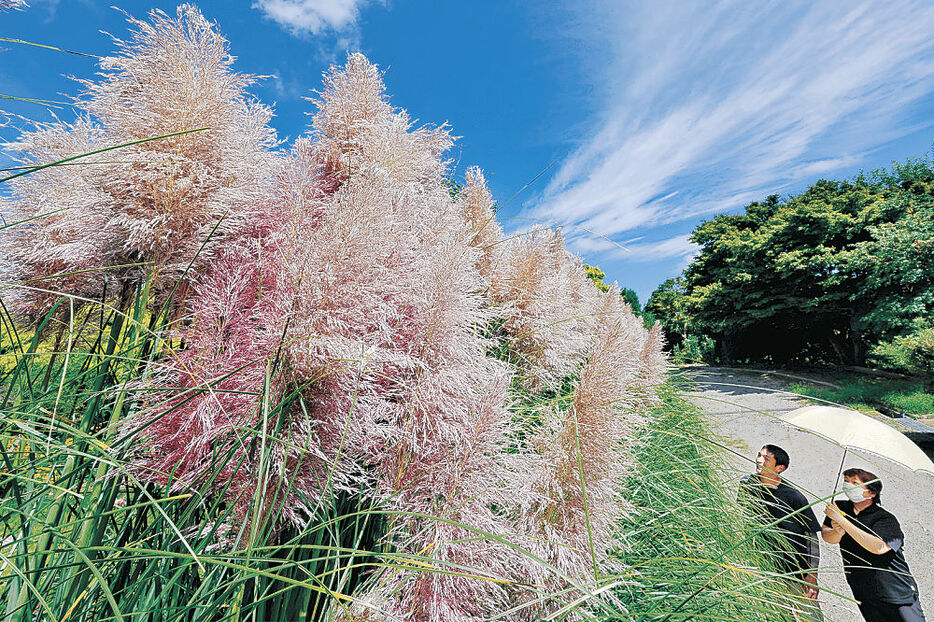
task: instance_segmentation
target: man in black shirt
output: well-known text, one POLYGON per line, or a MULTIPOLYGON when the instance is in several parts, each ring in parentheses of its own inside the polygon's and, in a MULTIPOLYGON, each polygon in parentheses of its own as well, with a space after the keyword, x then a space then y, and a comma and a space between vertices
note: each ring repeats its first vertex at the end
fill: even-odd
POLYGON ((761 448, 756 459, 756 474, 744 477, 740 483, 738 500, 759 519, 768 524, 776 523, 774 529, 785 541, 774 551, 779 569, 789 578, 792 591, 799 600, 796 606, 799 619, 822 620, 818 601, 817 570, 819 563, 819 549, 816 534, 821 531, 821 526, 803 494, 782 480, 781 473, 788 468, 790 460, 786 451, 777 446, 769 444, 761 448))
POLYGON ((850 500, 827 504, 822 536, 825 541, 840 544, 846 578, 866 622, 924 622, 924 617, 919 600, 917 584, 911 575, 902 551, 904 535, 896 518, 880 506, 879 496, 883 485, 877 476, 862 469, 847 469, 843 474, 848 487, 844 492, 850 500))

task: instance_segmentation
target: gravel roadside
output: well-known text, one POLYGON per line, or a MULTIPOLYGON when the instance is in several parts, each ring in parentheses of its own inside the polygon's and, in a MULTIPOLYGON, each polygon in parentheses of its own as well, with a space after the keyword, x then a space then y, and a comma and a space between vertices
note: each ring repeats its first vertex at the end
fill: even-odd
MULTIPOLYGON (((697 384, 685 396, 707 413, 714 431, 723 437, 732 471, 727 485, 735 486, 739 479, 752 471, 755 454, 763 444, 772 443, 785 448, 791 456, 791 464, 786 473, 786 480, 795 485, 812 501, 832 493, 843 453, 841 448, 819 437, 792 427, 776 419, 781 415, 802 405, 797 397, 783 392, 787 385, 781 379, 760 373, 710 367, 683 368, 682 373, 697 384)), ((922 604, 928 619, 934 619, 934 475, 911 472, 899 465, 870 454, 858 455, 848 451, 844 468, 859 466, 879 475, 885 485, 882 494, 884 506, 898 518, 905 534, 905 555, 912 572, 919 584, 922 604)), ((833 593, 852 596, 842 574, 839 546, 821 542, 821 571, 818 582, 822 588, 821 601, 826 620, 833 622, 853 622, 861 619, 854 603, 833 593)), ((824 512, 814 507, 820 521, 824 512)))

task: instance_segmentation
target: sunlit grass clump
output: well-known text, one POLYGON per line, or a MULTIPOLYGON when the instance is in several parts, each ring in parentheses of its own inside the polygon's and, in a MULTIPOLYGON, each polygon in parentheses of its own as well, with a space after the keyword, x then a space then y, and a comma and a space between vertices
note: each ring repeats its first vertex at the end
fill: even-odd
POLYGON ((662 401, 654 406, 636 455, 636 469, 625 479, 624 494, 633 507, 620 524, 627 545, 618 555, 630 570, 623 599, 626 613, 615 620, 793 620, 789 588, 773 562, 776 546, 759 523, 751 521, 737 503, 735 491, 724 483, 722 474, 728 472, 717 440, 703 420, 698 409, 677 396, 676 386, 671 385, 661 388, 662 401))

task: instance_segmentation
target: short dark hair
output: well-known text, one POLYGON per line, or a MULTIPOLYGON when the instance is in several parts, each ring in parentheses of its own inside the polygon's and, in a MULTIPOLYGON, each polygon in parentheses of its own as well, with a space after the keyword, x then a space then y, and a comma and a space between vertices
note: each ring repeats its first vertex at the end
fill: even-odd
POLYGON ((883 486, 881 480, 875 474, 859 468, 850 468, 843 472, 843 477, 856 477, 870 492, 874 493, 874 502, 881 505, 881 491, 883 486))
POLYGON ((787 469, 790 463, 789 454, 782 448, 776 445, 766 444, 762 448, 771 454, 774 458, 776 462, 776 466, 783 466, 787 469))

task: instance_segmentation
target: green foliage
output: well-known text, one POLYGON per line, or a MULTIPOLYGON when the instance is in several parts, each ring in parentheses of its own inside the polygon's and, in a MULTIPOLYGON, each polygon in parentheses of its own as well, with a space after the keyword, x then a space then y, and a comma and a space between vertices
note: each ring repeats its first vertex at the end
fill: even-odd
POLYGON ((891 341, 879 343, 873 350, 873 355, 877 357, 882 366, 904 372, 930 375, 934 374, 934 327, 920 329, 909 334, 899 336, 891 341))
POLYGON ((657 317, 653 313, 649 311, 643 310, 641 314, 640 314, 643 320, 643 325, 646 329, 650 329, 659 321, 657 317))
POLYGON ((934 413, 934 394, 927 389, 923 381, 915 379, 896 380, 884 378, 872 378, 864 376, 845 376, 833 378, 837 388, 806 383, 795 383, 791 388, 793 392, 864 411, 875 409, 882 405, 903 413, 914 415, 925 415, 934 413))
POLYGON ((630 546, 618 556, 633 569, 633 579, 621 593, 628 614, 613 620, 792 620, 791 615, 781 606, 789 600, 787 585, 777 578, 776 569, 762 548, 761 526, 750 521, 736 502, 735 491, 724 486, 720 471, 725 468, 720 452, 699 411, 679 397, 673 385, 662 390, 662 400, 653 411, 651 421, 642 432, 636 467, 625 483, 627 495, 634 507, 622 526, 630 546))
POLYGON ((668 343, 675 345, 680 343, 691 327, 692 319, 688 312, 687 301, 684 289, 686 284, 681 276, 665 280, 652 294, 644 307, 645 313, 650 313, 662 324, 668 343))
POLYGON ((931 390, 930 385, 926 385, 925 388, 906 393, 897 393, 887 395, 885 399, 887 404, 896 411, 913 415, 929 416, 934 415, 934 394, 931 390))
MULTIPOLYGON (((931 403, 926 412, 934 414, 934 326, 924 326, 924 322, 918 322, 918 328, 908 334, 897 336, 893 340, 881 342, 874 347, 871 353, 880 366, 909 374, 915 374, 924 378, 931 403)), ((911 406, 909 412, 914 412, 915 406, 911 406)), ((912 404, 916 403, 915 399, 912 404)))
MULTIPOLYGON (((218 455, 209 479, 179 490, 142 483, 130 467, 137 436, 116 432, 136 407, 138 371, 159 357, 166 314, 146 312, 144 286, 123 310, 102 307, 83 315, 60 314, 62 304, 47 315, 31 335, 17 329, 8 314, 0 313, 7 364, 0 376, 0 457, 4 463, 0 485, 0 541, 4 542, 0 572, 0 609, 5 620, 319 619, 340 594, 349 595, 363 578, 362 571, 376 563, 367 552, 376 550, 376 536, 385 532, 378 508, 367 508, 350 495, 334 493, 324 496, 306 530, 285 530, 269 517, 268 502, 261 493, 252 500, 246 521, 234 521, 228 508, 211 491, 232 456, 218 455)), ((274 448, 267 429, 243 429, 240 438, 262 464, 274 448)), ((257 387, 258 403, 265 403, 266 387, 257 387)), ((269 405, 270 417, 282 410, 269 405)))
POLYGON ((688 334, 679 345, 672 347, 672 361, 678 364, 691 363, 712 363, 715 359, 715 343, 712 338, 705 335, 688 334))
POLYGON ((695 319, 692 315, 685 289, 687 284, 683 277, 679 276, 665 281, 654 291, 646 303, 643 313, 644 322, 647 327, 658 321, 661 325, 665 335, 666 346, 672 352, 673 362, 680 363, 704 361, 709 363, 716 360, 715 340, 706 335, 699 333, 695 319))
POLYGON ((461 193, 464 187, 464 185, 460 183, 453 177, 449 177, 442 180, 442 184, 448 192, 449 196, 453 199, 457 199, 461 193))
MULTIPOLYGON (((930 318, 934 309, 934 194, 927 193, 934 185, 910 185, 911 181, 902 181, 908 188, 880 206, 880 218, 885 220, 870 229, 872 239, 856 244, 846 257, 849 269, 860 276, 860 289, 851 299, 864 312, 861 320, 871 332, 884 339, 916 329, 919 318, 930 318)), ((914 168, 910 168, 911 173, 919 172, 914 168)))
POLYGON ((585 263, 583 266, 586 276, 593 281, 594 284, 603 292, 609 291, 610 287, 603 280, 606 275, 598 266, 591 266, 585 263))
POLYGON ((641 305, 637 293, 633 290, 629 288, 621 288, 620 294, 631 308, 634 314, 639 315, 641 314, 641 305))
POLYGON ((685 272, 683 286, 663 286, 646 306, 670 325, 682 321, 682 336, 692 322, 694 331, 714 337, 720 354, 725 360, 750 359, 775 362, 836 360, 844 364, 864 365, 869 346, 882 339, 889 339, 909 329, 918 318, 934 315, 934 174, 930 160, 912 160, 905 164, 848 181, 820 180, 801 194, 784 199, 774 195, 748 205, 742 214, 718 216, 699 225, 691 237, 702 249, 685 272))

